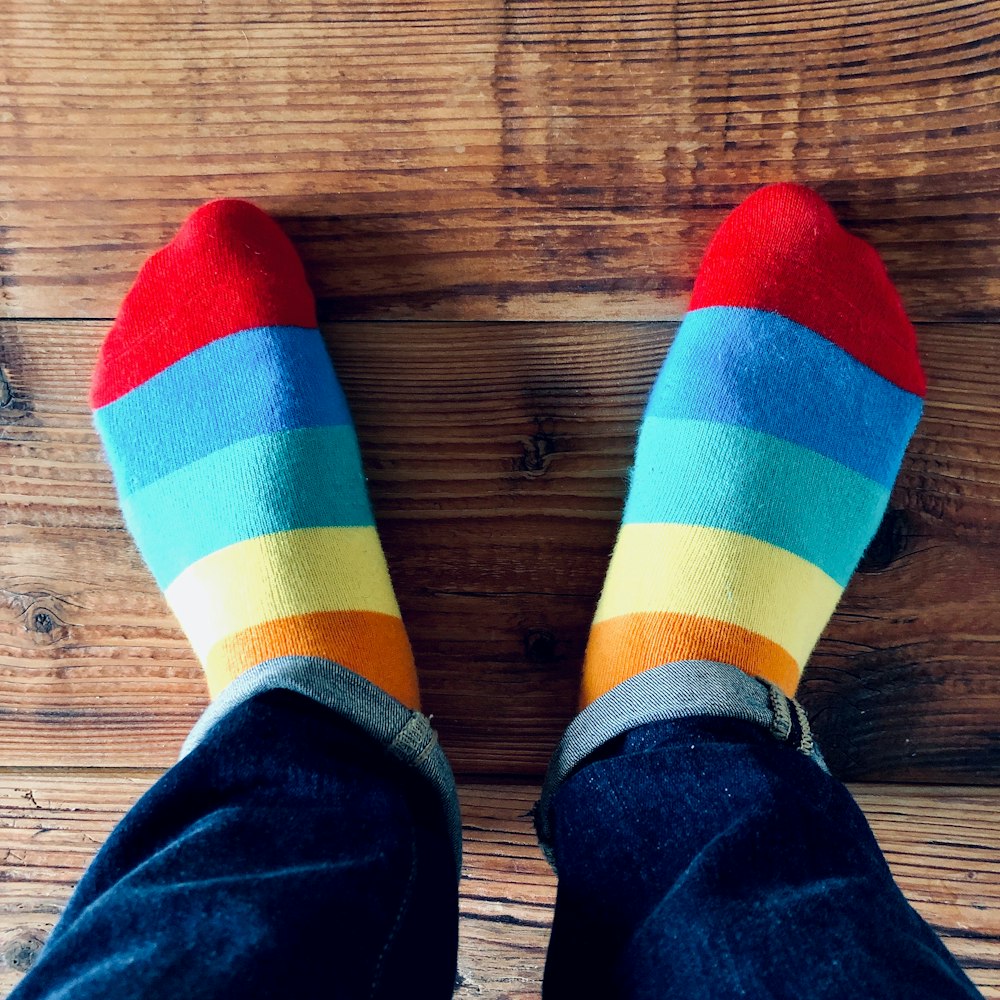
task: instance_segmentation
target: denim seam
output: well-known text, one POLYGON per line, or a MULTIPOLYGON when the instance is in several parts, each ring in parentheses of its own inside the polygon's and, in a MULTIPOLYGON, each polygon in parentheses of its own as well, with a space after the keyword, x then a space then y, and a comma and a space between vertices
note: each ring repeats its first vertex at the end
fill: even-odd
POLYGON ((258 694, 277 689, 290 690, 310 698, 356 726, 382 746, 393 758, 419 774, 432 788, 441 805, 456 862, 456 878, 460 877, 462 837, 460 812, 453 774, 428 717, 409 708, 365 678, 340 664, 318 657, 288 655, 258 664, 235 679, 209 704, 185 740, 180 755, 181 759, 204 740, 211 729, 239 705, 258 694))
POLYGON ((807 756, 813 756, 815 741, 807 715, 801 704, 795 698, 790 698, 772 682, 760 679, 769 688, 770 703, 774 713, 772 732, 780 741, 787 742, 793 734, 792 713, 793 710, 799 727, 799 737, 795 748, 807 756))
POLYGON ((369 996, 370 1000, 374 1000, 380 985, 385 965, 385 960, 397 936, 403 918, 412 898, 412 892, 416 877, 418 862, 416 850, 411 844, 411 862, 409 875, 407 881, 395 919, 378 957, 373 975, 372 984, 369 996))
POLYGON ((772 734, 781 742, 787 742, 792 732, 792 721, 787 698, 773 683, 765 682, 768 689, 770 707, 773 714, 771 729, 772 734))
POLYGON ((393 738, 387 747, 393 755, 403 759, 412 759, 415 763, 425 761, 433 751, 435 744, 432 731, 428 731, 427 727, 422 725, 420 716, 412 716, 393 738))
POLYGON ((792 699, 791 703, 797 715, 799 721, 801 734, 798 749, 807 756, 811 756, 815 745, 814 739, 809 721, 804 709, 797 700, 792 699))

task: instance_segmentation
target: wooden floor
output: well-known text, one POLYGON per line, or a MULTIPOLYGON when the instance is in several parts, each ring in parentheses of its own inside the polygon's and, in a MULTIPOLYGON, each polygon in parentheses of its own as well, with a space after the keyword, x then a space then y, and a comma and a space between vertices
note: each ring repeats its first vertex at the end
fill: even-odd
MULTIPOLYGON (((700 253, 728 209, 762 182, 806 181, 828 198, 848 227, 878 246, 918 327, 931 390, 884 524, 810 664, 802 694, 835 772, 850 781, 910 783, 859 791, 908 891, 982 983, 1000 991, 997 827, 1000 775, 1000 115, 1000 0, 765 0, 607 0, 570 6, 551 0, 425 1, 167 0, 6 0, 0 38, 0 784, 7 789, 0 824, 0 975, 10 980, 109 826, 175 753, 206 700, 198 666, 125 533, 85 403, 89 373, 102 335, 137 267, 200 201, 223 194, 250 197, 281 219, 308 263, 331 351, 357 419, 379 524, 420 667, 425 699, 459 772, 534 781, 572 711, 580 656, 619 515, 635 427, 650 382, 682 314, 700 253)), ((511 799, 482 785, 465 788, 471 815, 463 966, 467 996, 535 996, 552 886, 511 799)))

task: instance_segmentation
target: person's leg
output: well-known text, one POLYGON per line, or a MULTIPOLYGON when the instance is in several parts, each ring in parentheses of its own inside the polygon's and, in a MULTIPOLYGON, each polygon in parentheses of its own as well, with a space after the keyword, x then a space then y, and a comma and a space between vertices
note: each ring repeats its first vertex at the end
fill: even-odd
POLYGON ((834 1000, 948 1000, 979 995, 935 934, 900 894, 861 811, 842 784, 827 773, 813 745, 805 715, 778 690, 728 665, 695 661, 656 668, 622 684, 578 718, 563 748, 567 773, 546 802, 545 838, 560 879, 545 978, 545 1000, 596 996, 634 1000, 716 1000, 721 997, 834 1000), (573 752, 624 726, 625 731, 573 766, 573 752))
POLYGON ((934 935, 899 894, 864 819, 844 788, 827 773, 794 694, 804 665, 882 516, 909 437, 919 418, 924 387, 912 326, 873 248, 843 231, 819 196, 795 185, 761 189, 730 215, 712 242, 696 280, 691 306, 654 386, 640 431, 625 514, 587 646, 580 709, 555 755, 538 809, 539 832, 560 877, 544 992, 550 1000, 587 993, 609 997, 967 997, 977 993, 934 935))
POLYGON ((194 212, 171 243, 145 263, 102 347, 90 397, 129 529, 205 668, 213 701, 186 744, 186 755, 121 823, 88 872, 18 997, 207 997, 300 995, 395 996, 416 981, 429 997, 450 995, 455 965, 460 831, 453 778, 420 706, 415 668, 369 505, 358 446, 346 403, 317 328, 314 303, 296 252, 273 220, 246 202, 219 200, 194 212))
MULTIPOLYGON (((356 1000, 418 996, 446 1000, 453 992, 457 946, 457 886, 454 849, 440 795, 418 770, 386 751, 385 743, 313 698, 290 690, 271 689, 234 704, 198 745, 145 794, 113 832, 82 880, 33 968, 12 994, 11 1000, 139 1000, 219 998, 334 997, 356 1000)), ((418 725, 413 713, 386 698, 382 706, 410 723, 409 739, 418 725)), ((301 676, 315 675, 324 665, 302 662, 301 676)))

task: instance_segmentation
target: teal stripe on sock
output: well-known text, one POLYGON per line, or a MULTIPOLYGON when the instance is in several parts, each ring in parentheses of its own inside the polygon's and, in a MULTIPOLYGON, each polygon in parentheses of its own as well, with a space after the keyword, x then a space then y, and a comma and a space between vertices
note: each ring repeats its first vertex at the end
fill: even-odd
POLYGON ((847 467, 799 445, 742 426, 698 420, 668 419, 647 416, 641 427, 631 485, 624 513, 624 523, 677 523, 719 528, 751 536, 797 554, 820 568, 845 587, 859 557, 877 528, 890 493, 885 487, 847 467))
POLYGON ((165 589, 187 566, 220 548, 266 534, 309 527, 366 526, 373 525, 355 432, 349 424, 282 431, 242 440, 218 450, 163 477, 122 500, 125 519, 161 588, 165 589))

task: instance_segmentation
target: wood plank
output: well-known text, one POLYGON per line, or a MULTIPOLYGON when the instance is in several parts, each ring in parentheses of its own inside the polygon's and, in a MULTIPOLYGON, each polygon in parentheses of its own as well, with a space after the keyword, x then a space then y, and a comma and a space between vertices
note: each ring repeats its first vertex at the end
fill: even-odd
MULTIPOLYGON (((356 414, 379 523, 422 674, 425 698, 458 771, 469 773, 539 773, 573 710, 580 658, 616 529, 636 420, 673 328, 672 324, 364 324, 332 325, 327 339, 356 414)), ((168 765, 206 701, 198 667, 124 529, 86 405, 87 377, 104 325, 90 322, 16 322, 0 326, 7 404, 0 408, 0 762, 9 765, 168 765)), ((1000 326, 928 324, 920 329, 931 386, 926 415, 909 454, 886 524, 815 654, 802 691, 835 772, 854 779, 994 781, 1000 776, 998 634, 1000 619, 1000 449, 996 438, 1000 326)))
POLYGON ((210 196, 246 195, 281 217, 303 252, 327 317, 661 319, 679 316, 701 251, 726 210, 762 182, 794 178, 817 186, 852 228, 879 246, 914 316, 921 319, 998 319, 1000 280, 997 246, 1000 108, 1000 0, 857 0, 727 4, 702 0, 594 0, 571 13, 558 0, 490 0, 475 7, 449 0, 406 5, 387 0, 125 2, 96 6, 86 0, 7 0, 0 49, 5 91, 0 123, 0 309, 10 317, 109 317, 143 258, 170 235, 186 212, 210 196))
MULTIPOLYGON (((988 999, 1000 999, 1000 789, 899 786, 856 786, 851 789, 866 812, 904 894, 941 935, 988 999)), ((538 997, 555 893, 555 878, 538 850, 527 814, 538 795, 537 785, 482 783, 462 786, 465 850, 462 886, 458 998, 521 1000, 538 997)), ((155 778, 155 772, 112 772, 101 770, 72 772, 0 772, 0 989, 12 987, 44 942, 79 875, 118 818, 155 778)))

